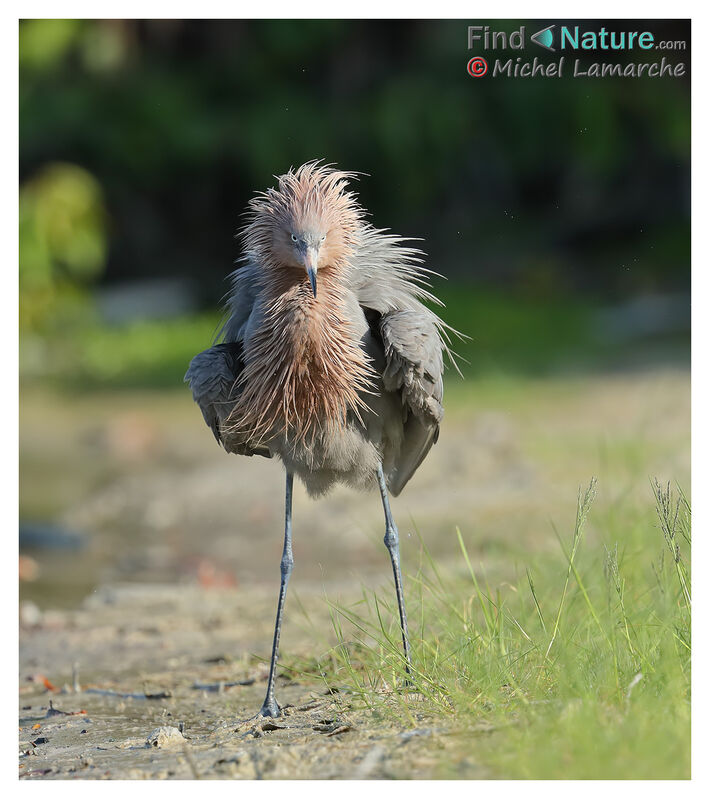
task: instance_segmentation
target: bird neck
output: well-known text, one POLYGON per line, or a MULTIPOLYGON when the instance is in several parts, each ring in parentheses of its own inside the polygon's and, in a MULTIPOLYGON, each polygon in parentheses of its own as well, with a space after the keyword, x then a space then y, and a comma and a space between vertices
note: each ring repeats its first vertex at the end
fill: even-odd
POLYGON ((360 393, 371 389, 372 371, 353 322, 347 312, 345 288, 341 273, 331 268, 319 272, 317 297, 314 297, 307 277, 292 269, 284 269, 266 276, 263 288, 263 321, 250 343, 242 380, 243 389, 237 412, 243 415, 242 423, 266 432, 285 432, 297 440, 329 425, 343 426, 350 411, 358 414, 363 405, 360 393))
POLYGON ((345 310, 345 293, 341 275, 331 268, 318 272, 317 285, 317 295, 314 296, 308 276, 291 269, 282 271, 266 288, 264 294, 270 320, 275 329, 287 337, 299 349, 306 351, 323 349, 340 340, 347 332, 347 320, 345 310))

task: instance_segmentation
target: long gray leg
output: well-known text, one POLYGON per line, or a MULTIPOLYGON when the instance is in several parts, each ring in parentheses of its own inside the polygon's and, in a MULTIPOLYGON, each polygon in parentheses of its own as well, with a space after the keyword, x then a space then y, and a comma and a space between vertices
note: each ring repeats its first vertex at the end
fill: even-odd
POLYGON ((384 542, 388 549, 392 563, 401 627, 403 645, 406 662, 406 668, 408 675, 410 672, 411 660, 408 636, 408 630, 401 576, 399 550, 399 538, 398 531, 393 518, 390 507, 387 488, 381 463, 379 464, 377 474, 384 512, 386 525, 386 531, 384 542))
POLYGON ((283 610, 288 583, 293 567, 292 536, 292 506, 293 476, 292 472, 287 472, 286 479, 285 506, 285 530, 283 551, 280 569, 281 573, 281 580, 274 635, 269 676, 266 696, 259 715, 276 718, 281 715, 281 710, 274 697, 274 687, 275 673, 277 662, 283 610))

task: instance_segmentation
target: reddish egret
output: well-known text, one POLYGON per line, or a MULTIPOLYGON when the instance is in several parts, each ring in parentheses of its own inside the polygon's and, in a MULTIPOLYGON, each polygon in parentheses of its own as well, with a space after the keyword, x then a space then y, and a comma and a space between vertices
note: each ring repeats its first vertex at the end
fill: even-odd
POLYGON ((388 491, 398 496, 437 440, 442 411, 445 324, 420 301, 438 302, 427 289, 428 270, 421 266, 421 251, 405 246, 403 239, 370 226, 348 183, 356 176, 313 161, 278 178, 278 186, 254 197, 249 204, 249 220, 242 233, 245 253, 232 278, 227 319, 218 337, 222 341, 194 358, 185 377, 208 425, 226 452, 280 458, 286 469, 285 530, 280 587, 267 691, 260 715, 278 718, 281 711, 273 692, 284 602, 292 567, 292 494, 294 473, 301 479, 311 497, 325 494, 338 481, 360 489, 379 488, 385 516, 385 542, 391 558, 407 672, 411 662, 400 566, 398 532, 389 506, 388 491))

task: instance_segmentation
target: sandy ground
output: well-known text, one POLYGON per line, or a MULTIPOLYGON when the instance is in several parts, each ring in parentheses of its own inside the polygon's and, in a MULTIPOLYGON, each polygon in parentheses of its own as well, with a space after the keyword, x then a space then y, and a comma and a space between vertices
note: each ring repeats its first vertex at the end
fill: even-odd
MULTIPOLYGON (((21 518, 51 518, 85 542, 77 549, 42 548, 26 552, 33 564, 21 586, 20 685, 20 774, 27 778, 193 778, 379 778, 488 776, 475 760, 473 740, 486 730, 443 731, 412 704, 415 724, 394 714, 380 719, 357 707, 345 690, 325 697, 319 685, 279 682, 279 700, 293 706, 272 730, 247 721, 264 699, 266 670, 263 661, 270 649, 282 541, 283 471, 277 462, 228 456, 218 449, 186 393, 106 395, 89 398, 47 395, 25 391, 21 406, 21 518), (184 735, 158 736, 155 745, 146 743, 153 730, 182 725, 184 735), (80 692, 73 690, 72 667, 78 663, 80 692), (48 693, 40 675, 62 691, 48 693)), ((650 505, 649 475, 689 484, 689 374, 683 370, 666 369, 629 374, 514 382, 491 381, 451 396, 440 440, 393 509, 400 528, 405 572, 415 570, 420 551, 417 530, 438 561, 460 562, 454 527, 459 524, 474 558, 491 566, 493 580, 515 560, 558 545, 549 522, 565 530, 573 518, 578 486, 598 475, 600 516, 620 501, 650 505)), ((324 596, 348 602, 365 586, 388 586, 391 577, 378 498, 341 489, 315 504, 297 487, 294 511, 294 569, 281 648, 289 655, 313 655, 316 644, 300 605, 323 630, 331 627, 324 596)))
MULTIPOLYGON (((264 647, 273 612, 273 597, 264 594, 161 586, 126 586, 98 591, 77 610, 47 612, 23 628, 19 730, 21 778, 153 779, 162 778, 309 779, 428 778, 439 775, 445 763, 448 776, 481 777, 485 772, 463 753, 462 742, 487 730, 453 734, 419 712, 415 696, 410 699, 415 722, 356 709, 345 685, 334 693, 315 683, 306 685, 280 678, 276 692, 286 714, 268 724, 251 719, 264 697, 267 666, 249 654, 264 647), (48 693, 41 679, 50 674, 58 690, 48 693), (81 658, 77 672, 72 669, 71 657, 81 658)), ((307 638, 295 648, 308 646, 307 638)))

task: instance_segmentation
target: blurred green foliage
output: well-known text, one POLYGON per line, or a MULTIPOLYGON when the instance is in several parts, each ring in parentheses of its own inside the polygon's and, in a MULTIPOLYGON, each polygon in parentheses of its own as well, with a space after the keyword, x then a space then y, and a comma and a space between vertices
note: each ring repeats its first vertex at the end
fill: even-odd
POLYGON ((24 21, 19 30, 19 50, 20 66, 24 69, 31 69, 43 71, 51 68, 63 59, 78 39, 82 24, 79 20, 57 19, 35 19, 24 21))
POLYGON ((139 321, 120 328, 99 327, 83 340, 79 348, 79 358, 67 376, 80 385, 124 387, 138 387, 142 386, 171 387, 181 384, 188 363, 198 350, 210 346, 218 328, 219 318, 217 314, 207 314, 177 320, 139 321))
POLYGON ((85 298, 84 287, 99 277, 105 266, 107 247, 106 217, 101 187, 93 176, 83 169, 74 165, 55 163, 47 166, 21 186, 19 204, 20 284, 20 322, 23 329, 49 333, 48 326, 68 316, 68 310, 75 314, 85 298))

